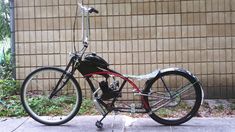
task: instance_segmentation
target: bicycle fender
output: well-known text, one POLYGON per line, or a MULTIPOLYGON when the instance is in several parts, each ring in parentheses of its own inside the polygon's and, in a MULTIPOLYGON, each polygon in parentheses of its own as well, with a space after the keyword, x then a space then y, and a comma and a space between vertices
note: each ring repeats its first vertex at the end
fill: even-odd
MULTIPOLYGON (((198 78, 193 74, 189 71, 185 69, 181 68, 173 67, 172 68, 168 68, 162 69, 159 70, 158 74, 156 74, 156 76, 154 78, 147 80, 145 86, 146 84, 146 88, 145 89, 147 88, 149 83, 151 83, 154 79, 159 77, 160 75, 168 72, 172 72, 177 71, 182 72, 189 75, 190 76, 196 80, 200 86, 201 94, 202 92, 202 97, 201 104, 203 103, 204 97, 204 92, 202 88, 202 86, 198 78)), ((144 90, 145 92, 147 91, 145 90, 144 90)))
POLYGON ((197 81, 200 86, 201 93, 202 97, 201 104, 201 106, 204 100, 204 91, 203 91, 201 83, 199 79, 193 74, 189 71, 185 69, 181 68, 174 67, 172 68, 168 68, 160 70, 160 73, 168 72, 173 71, 179 71, 184 73, 187 74, 192 77, 197 81))

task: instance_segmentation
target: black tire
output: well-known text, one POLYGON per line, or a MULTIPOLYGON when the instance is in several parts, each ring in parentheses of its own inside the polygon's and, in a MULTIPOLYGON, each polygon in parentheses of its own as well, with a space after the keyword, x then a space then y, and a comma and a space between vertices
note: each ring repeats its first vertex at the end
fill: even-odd
POLYGON ((35 70, 28 75, 24 81, 21 88, 21 101, 24 108, 29 115, 35 120, 43 124, 48 125, 60 125, 65 123, 71 120, 78 112, 80 108, 82 100, 82 95, 80 87, 77 81, 72 75, 68 74, 63 70, 58 68, 50 67, 44 67, 35 70), (68 80, 63 87, 56 95, 49 99, 50 94, 57 83, 59 79, 63 74, 64 76, 63 81, 61 81, 60 85, 67 80, 68 80))
POLYGON ((149 81, 144 91, 146 93, 152 92, 152 94, 156 96, 154 97, 148 96, 144 96, 143 98, 148 107, 146 109, 152 119, 164 125, 179 125, 191 119, 197 112, 201 104, 202 98, 202 91, 201 86, 197 78, 196 78, 188 72, 184 70, 180 69, 177 70, 172 70, 160 72, 158 76, 153 79, 149 81), (170 100, 168 99, 163 99, 163 97, 171 98, 169 93, 170 93, 175 96, 170 100), (185 92, 180 93, 179 87, 177 86, 180 86, 185 92), (183 98, 185 96, 184 93, 188 92, 188 90, 190 94, 183 98), (160 101, 158 100, 162 99, 162 102, 159 102, 156 106, 156 101, 160 101), (165 86, 167 86, 170 92, 166 91, 165 86), (163 107, 158 107, 162 104, 166 103, 163 107), (178 85, 181 82, 185 84, 181 85, 183 84, 178 85), (191 94, 192 90, 194 95, 191 94), (173 77, 176 76, 178 77, 173 77), (171 84, 172 86, 169 85, 171 84), (168 103, 166 102, 169 101, 168 103), (153 110, 155 109, 156 111, 153 110))

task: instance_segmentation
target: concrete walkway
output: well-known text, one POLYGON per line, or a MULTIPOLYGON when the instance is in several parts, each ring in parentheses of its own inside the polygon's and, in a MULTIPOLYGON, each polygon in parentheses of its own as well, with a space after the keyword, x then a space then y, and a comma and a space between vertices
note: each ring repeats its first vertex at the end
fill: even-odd
POLYGON ((78 116, 73 119, 69 122, 63 125, 57 126, 46 126, 38 123, 29 117, 21 118, 0 118, 0 132, 13 132, 11 131, 18 132, 94 132, 98 131, 111 132, 235 132, 235 118, 194 118, 182 125, 178 126, 164 126, 157 123, 150 118, 133 118, 126 116, 119 115, 119 116, 113 116, 109 116, 103 120, 104 128, 100 130, 96 128, 95 123, 102 116, 78 116))

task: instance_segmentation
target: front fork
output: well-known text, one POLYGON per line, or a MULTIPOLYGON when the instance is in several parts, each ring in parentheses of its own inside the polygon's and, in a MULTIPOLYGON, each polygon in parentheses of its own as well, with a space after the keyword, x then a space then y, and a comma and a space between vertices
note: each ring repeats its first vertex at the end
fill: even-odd
POLYGON ((56 84, 56 85, 53 89, 50 95, 49 94, 49 99, 50 99, 54 96, 66 85, 70 78, 69 77, 69 76, 73 76, 74 73, 76 69, 76 65, 78 65, 79 64, 75 56, 73 56, 70 60, 67 66, 66 65, 65 71, 60 78, 56 84), (70 67, 71 67, 71 71, 69 71, 70 67), (66 79, 64 82, 63 79, 66 79), (63 83, 62 84, 62 85, 59 84, 63 83))

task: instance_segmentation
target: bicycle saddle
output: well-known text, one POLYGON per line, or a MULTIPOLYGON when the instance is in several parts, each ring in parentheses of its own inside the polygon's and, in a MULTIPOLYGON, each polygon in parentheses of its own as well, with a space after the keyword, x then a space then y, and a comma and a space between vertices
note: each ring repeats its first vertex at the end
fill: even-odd
POLYGON ((160 70, 156 70, 152 72, 147 74, 141 75, 126 75, 126 74, 122 76, 129 78, 140 80, 146 80, 156 77, 160 70))

